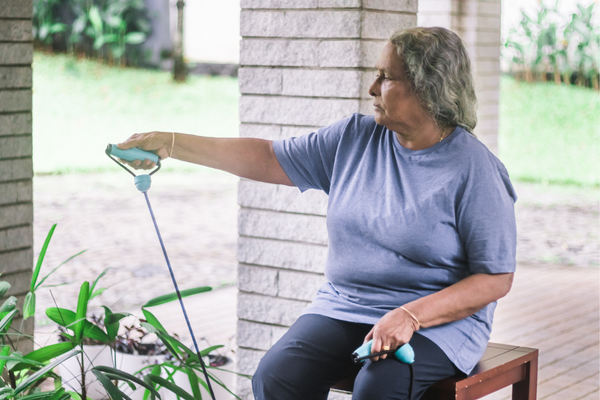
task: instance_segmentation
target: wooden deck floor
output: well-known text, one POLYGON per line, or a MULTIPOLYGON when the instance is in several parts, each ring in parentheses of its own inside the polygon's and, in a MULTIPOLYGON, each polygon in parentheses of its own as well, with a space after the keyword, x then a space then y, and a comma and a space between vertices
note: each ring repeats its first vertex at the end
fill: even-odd
MULTIPOLYGON (((599 297, 600 270, 593 268, 565 267, 533 265, 520 265, 511 293, 500 301, 496 313, 492 341, 536 348, 540 349, 538 399, 566 400, 587 399, 600 399, 599 384, 599 297)), ((196 335, 206 338, 211 344, 228 343, 233 346, 236 326, 236 301, 237 289, 225 288, 186 300, 186 306, 196 335)), ((154 310, 164 325, 185 337, 187 330, 177 303, 172 303, 154 310)), ((510 390, 504 390, 484 399, 495 400, 510 398, 510 390)))

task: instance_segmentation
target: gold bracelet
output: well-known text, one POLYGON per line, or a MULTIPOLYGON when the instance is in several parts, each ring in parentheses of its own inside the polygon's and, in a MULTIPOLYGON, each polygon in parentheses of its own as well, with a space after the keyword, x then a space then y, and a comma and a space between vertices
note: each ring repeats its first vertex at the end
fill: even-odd
POLYGON ((419 321, 414 314, 413 314, 408 310, 402 306, 403 307, 399 307, 409 314, 416 323, 418 327, 419 330, 421 326, 421 325, 419 321))
POLYGON ((169 156, 170 159, 173 153, 175 137, 175 133, 173 131, 172 134, 172 144, 169 156))

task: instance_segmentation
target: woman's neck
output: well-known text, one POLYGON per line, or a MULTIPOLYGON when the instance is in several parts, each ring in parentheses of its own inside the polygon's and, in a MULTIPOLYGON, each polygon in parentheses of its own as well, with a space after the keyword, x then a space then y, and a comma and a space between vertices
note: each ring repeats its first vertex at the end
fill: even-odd
POLYGON ((450 134, 453 130, 451 127, 447 128, 442 128, 432 119, 431 119, 422 123, 416 123, 411 126, 403 127, 400 129, 394 131, 401 145, 405 148, 411 150, 422 150, 430 147, 438 143, 450 134))

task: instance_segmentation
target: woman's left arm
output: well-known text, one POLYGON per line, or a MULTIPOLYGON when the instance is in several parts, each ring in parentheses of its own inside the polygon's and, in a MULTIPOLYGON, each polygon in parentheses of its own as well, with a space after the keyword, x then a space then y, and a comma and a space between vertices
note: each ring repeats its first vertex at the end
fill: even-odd
MULTIPOLYGON (((472 275, 436 293, 426 296, 404 305, 404 309, 398 308, 389 312, 377 322, 365 339, 365 342, 373 338, 372 353, 381 351, 381 346, 397 347, 408 342, 414 332, 421 328, 430 327, 463 319, 475 313, 491 303, 505 296, 511 289, 514 273, 496 274, 480 274, 472 275), (419 328, 413 316, 420 322, 419 328)), ((386 358, 385 354, 380 358, 386 358)))

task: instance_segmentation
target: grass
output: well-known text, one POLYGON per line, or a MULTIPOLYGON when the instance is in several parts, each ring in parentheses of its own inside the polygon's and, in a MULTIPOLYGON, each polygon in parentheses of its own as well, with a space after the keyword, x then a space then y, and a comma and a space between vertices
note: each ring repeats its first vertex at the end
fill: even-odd
MULTIPOLYGON (((173 84, 170 73, 159 71, 109 67, 93 61, 81 60, 77 61, 67 56, 36 53, 34 59, 33 132, 34 170, 38 173, 86 172, 119 168, 103 154, 107 143, 121 142, 134 133, 153 131, 173 131, 224 137, 238 135, 238 91, 237 78, 193 76, 184 84, 173 84)), ((171 160, 164 169, 185 170, 195 170, 194 166, 171 160)))
POLYGON ((499 150, 501 159, 507 167, 512 179, 535 182, 589 186, 598 186, 600 170, 600 94, 590 89, 571 86, 558 86, 553 83, 520 83, 509 77, 502 77, 501 84, 499 150))
MULTIPOLYGON (((238 87, 236 78, 192 76, 186 84, 174 84, 168 72, 110 67, 93 61, 77 60, 67 56, 36 53, 34 59, 33 130, 34 168, 37 173, 85 172, 119 168, 104 156, 105 145, 122 141, 133 133, 157 130, 182 132, 222 137, 238 135, 238 87)), ((500 156, 514 180, 593 186, 599 186, 600 146, 599 130, 600 102, 598 93, 588 89, 560 86, 549 83, 518 83, 505 76, 501 81, 500 128, 499 140, 500 156)), ((167 170, 195 170, 199 168, 172 160, 164 165, 167 170)))

